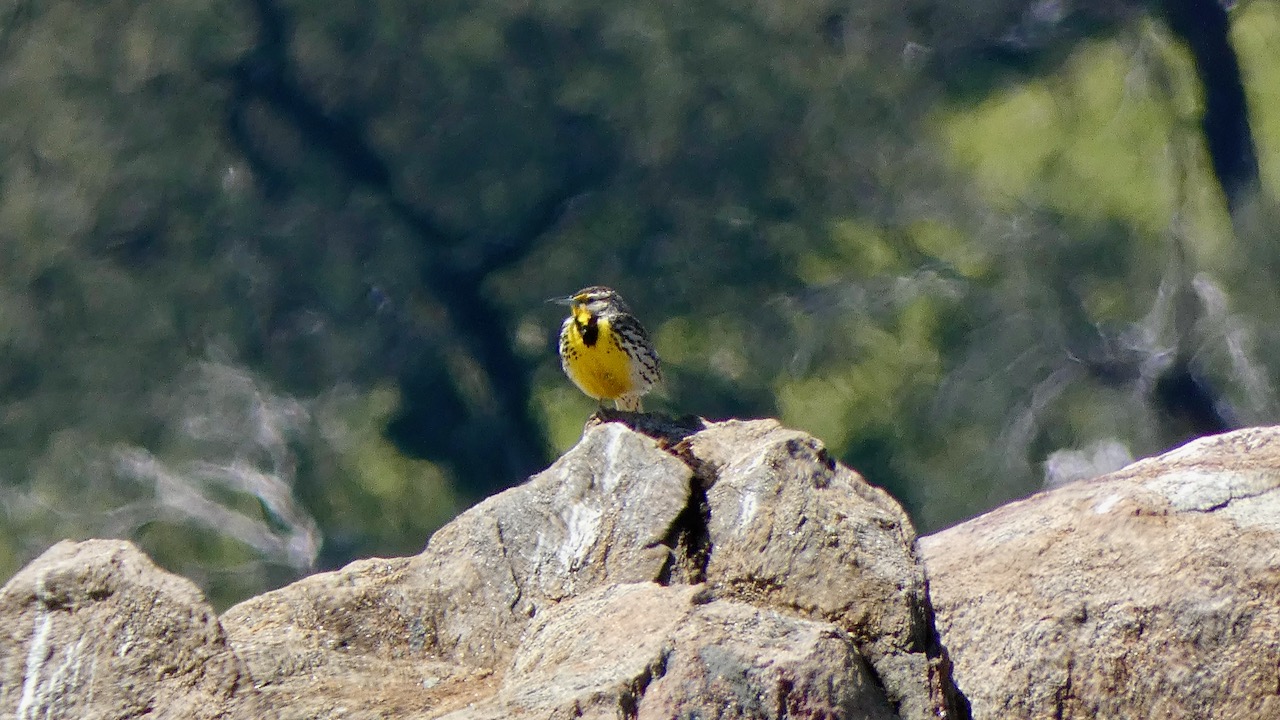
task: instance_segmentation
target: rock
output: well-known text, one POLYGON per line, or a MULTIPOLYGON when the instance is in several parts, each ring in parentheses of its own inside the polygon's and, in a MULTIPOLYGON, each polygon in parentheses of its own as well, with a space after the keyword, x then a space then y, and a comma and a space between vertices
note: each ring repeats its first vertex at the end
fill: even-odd
POLYGON ((692 454, 700 465, 714 468, 714 482, 708 490, 710 559, 707 570, 707 582, 742 600, 834 624, 851 634, 870 663, 903 718, 965 717, 968 713, 950 678, 950 664, 934 630, 928 589, 914 545, 915 533, 905 512, 887 493, 866 483, 859 475, 832 460, 815 438, 771 423, 730 421, 712 426, 691 438, 692 454))
POLYGON ((890 498, 829 458, 816 440, 770 421, 711 423, 612 413, 617 420, 589 426, 581 442, 545 472, 472 508, 439 531, 416 558, 366 559, 245 601, 215 620, 190 584, 158 572, 128 544, 108 543, 117 562, 89 562, 62 545, 10 582, 0 620, 8 631, 3 698, 14 708, 67 706, 65 717, 133 717, 153 709, 177 717, 250 717, 288 720, 402 718, 765 718, 968 718, 968 707, 951 680, 949 659, 937 639, 924 572, 906 516, 890 498), (44 668, 90 651, 99 663, 92 672, 44 668), (87 692, 100 679, 125 701, 87 692), (48 616, 69 634, 42 635, 48 616))
POLYGON ((288 717, 341 717, 381 718, 387 696, 409 716, 466 718, 592 716, 661 717, 673 708, 692 707, 714 685, 735 698, 760 697, 731 717, 781 717, 784 708, 825 707, 813 717, 968 717, 933 629, 923 570, 906 517, 893 501, 826 457, 815 440, 770 421, 678 424, 628 416, 647 436, 614 421, 589 427, 581 442, 545 472, 474 507, 436 534, 419 557, 399 560, 369 560, 254 598, 228 611, 222 619, 235 648, 288 717), (719 644, 724 663, 708 661, 717 651, 679 653, 688 626, 721 638, 754 622, 760 627, 731 644, 719 644), (816 652, 833 653, 829 677, 800 666, 816 652), (718 679, 729 658, 740 664, 734 683, 718 679), (749 650, 769 632, 767 650, 749 650), (320 686, 311 677, 336 678, 320 686))
POLYGON ((663 673, 646 690, 638 717, 652 719, 714 717, 726 720, 741 718, 851 718, 877 720, 899 717, 850 635, 828 623, 809 621, 733 601, 716 601, 695 607, 673 638, 663 673))
POLYGON ((692 470, 675 457, 658 449, 654 440, 614 422, 592 428, 581 443, 541 474, 468 510, 434 535, 421 555, 409 559, 359 561, 337 572, 320 574, 236 605, 222 619, 238 652, 247 659, 267 691, 285 698, 291 718, 336 717, 324 714, 326 708, 349 706, 352 718, 382 716, 366 694, 370 681, 395 687, 409 710, 436 712, 470 700, 477 681, 505 669, 531 620, 556 603, 606 584, 661 579, 673 558, 665 539, 687 503, 692 470), (311 674, 350 678, 351 682, 314 687, 311 674))
POLYGON ((1094 480, 1076 482, 1009 505, 920 541, 930 574, 941 633, 976 718, 1280 718, 1275 653, 1280 637, 1280 428, 1257 428, 1199 440, 1174 451, 1094 480))
POLYGON ((637 718, 641 720, 711 717, 727 720, 771 717, 889 719, 897 716, 849 636, 829 624, 804 620, 729 600, 713 600, 697 587, 642 584, 608 586, 556 606, 535 621, 515 657, 500 690, 489 703, 444 716, 444 720, 472 720, 529 717, 637 718))
POLYGON ((147 717, 196 719, 275 718, 253 687, 243 664, 231 651, 213 610, 191 581, 163 572, 128 542, 100 540, 58 543, 9 580, 0 591, 0 716, 19 720, 147 717))

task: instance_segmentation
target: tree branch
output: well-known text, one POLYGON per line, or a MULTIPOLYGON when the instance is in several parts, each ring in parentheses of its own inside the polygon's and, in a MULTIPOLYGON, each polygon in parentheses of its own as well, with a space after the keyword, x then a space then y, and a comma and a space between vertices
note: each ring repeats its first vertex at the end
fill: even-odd
POLYGON ((1205 105, 1202 127, 1215 174, 1233 215, 1246 203, 1259 187, 1259 166, 1249 120, 1247 102, 1237 57, 1230 44, 1227 12, 1217 0, 1164 0, 1164 10, 1171 30, 1185 42, 1193 57, 1204 93, 1205 105))

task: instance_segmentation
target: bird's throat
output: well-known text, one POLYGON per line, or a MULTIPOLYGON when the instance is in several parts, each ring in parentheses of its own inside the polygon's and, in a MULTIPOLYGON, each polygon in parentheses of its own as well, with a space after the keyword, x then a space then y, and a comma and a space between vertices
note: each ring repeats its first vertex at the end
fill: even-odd
POLYGON ((575 324, 584 344, 589 347, 594 346, 599 338, 599 331, 598 318, 588 313, 575 313, 575 324))

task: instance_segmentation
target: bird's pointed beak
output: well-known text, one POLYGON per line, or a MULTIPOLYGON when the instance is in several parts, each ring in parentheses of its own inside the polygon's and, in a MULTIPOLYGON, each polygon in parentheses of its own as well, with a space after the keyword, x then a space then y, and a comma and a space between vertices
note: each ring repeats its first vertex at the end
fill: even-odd
POLYGON ((568 306, 572 306, 575 302, 574 297, 563 297, 561 298, 552 298, 547 300, 546 302, 556 304, 568 306))

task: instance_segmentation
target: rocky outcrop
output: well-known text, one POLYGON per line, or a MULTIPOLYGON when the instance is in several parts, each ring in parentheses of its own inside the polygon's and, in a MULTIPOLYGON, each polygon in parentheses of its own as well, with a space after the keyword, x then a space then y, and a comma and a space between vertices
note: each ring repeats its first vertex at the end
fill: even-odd
POLYGON ((1250 719, 1280 717, 1280 428, 1259 428, 1204 439, 1098 479, 1074 483, 1009 505, 922 540, 943 639, 953 656, 960 685, 971 700, 974 718, 1141 718, 1250 719))
POLYGON ((0 718, 414 719, 495 720, 502 718, 967 718, 971 711, 975 718, 1280 718, 1280 549, 1280 428, 1253 429, 1203 440, 1104 477, 1055 488, 921 540, 919 556, 908 520, 893 500, 829 458, 815 439, 768 422, 684 423, 630 416, 589 427, 580 443, 544 473, 475 507, 438 532, 418 557, 364 560, 246 601, 217 618, 192 583, 160 571, 128 542, 62 542, 0 588, 0 718))
MULTIPOLYGON (((186 617, 208 619, 153 629, 121 618, 95 626, 103 654, 161 629, 179 659, 150 669, 101 663, 87 674, 153 700, 112 712, 52 713, 47 717, 139 717, 151 709, 197 707, 201 713, 173 717, 238 717, 252 706, 256 717, 305 718, 775 718, 965 718, 968 708, 951 679, 949 662, 934 630, 927 586, 908 519, 893 500, 829 458, 815 439, 768 421, 704 424, 632 416, 589 427, 579 445, 531 481, 479 504, 436 533, 419 557, 364 560, 243 602, 215 621, 191 585, 148 566, 127 574, 101 559, 101 543, 58 546, 57 552, 83 555, 65 589, 110 616, 121 600, 156 586, 185 588, 163 596, 186 617), (103 596, 87 578, 110 575, 113 591, 103 596)), ((59 558, 46 555, 5 586, 0 621, 1 714, 28 707, 13 683, 50 687, 48 659, 62 656, 77 640, 66 635, 42 636, 37 582, 59 558)), ((77 681, 58 681, 56 693, 82 710, 98 700, 77 681)), ((139 566, 146 561, 125 545, 111 543, 139 566)))
POLYGON ((444 716, 449 720, 500 720, 513 717, 678 718, 898 718, 849 635, 827 624, 805 620, 734 601, 713 600, 697 587, 637 583, 607 586, 554 607, 531 625, 528 636, 518 649, 498 692, 485 702, 444 716))
POLYGON ((833 461, 814 438, 767 423, 723 423, 691 437, 693 466, 710 468, 706 524, 710 549, 706 581, 727 596, 829 623, 851 634, 902 717, 969 717, 963 697, 954 691, 949 662, 935 632, 928 590, 916 551, 914 532, 903 510, 883 491, 867 484, 860 476, 833 461))
POLYGON ((96 541, 81 543, 63 542, 54 546, 0 588, 0 717, 20 719, 77 720, 89 718, 273 719, 274 715, 253 687, 243 662, 232 652, 216 616, 192 582, 160 571, 131 544, 119 541, 96 541))
POLYGON ((828 717, 934 717, 960 704, 929 621, 928 597, 909 522, 895 502, 825 456, 814 439, 769 422, 729 422, 706 427, 651 424, 642 435, 617 422, 590 427, 581 443, 542 474, 473 508, 434 536, 423 554, 411 559, 366 561, 247 601, 227 612, 222 622, 263 688, 295 717, 327 717, 333 707, 348 708, 346 717, 379 717, 380 707, 368 697, 369 682, 393 685, 409 712, 454 717, 671 717, 672 710, 715 701, 717 718, 781 717, 787 707, 830 707, 828 717), (749 626, 734 645, 721 647, 707 640, 749 626), (819 652, 850 672, 837 682, 819 652), (313 675, 351 678, 316 689, 313 675), (827 695, 810 698, 799 688, 820 689, 827 695))

